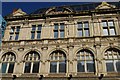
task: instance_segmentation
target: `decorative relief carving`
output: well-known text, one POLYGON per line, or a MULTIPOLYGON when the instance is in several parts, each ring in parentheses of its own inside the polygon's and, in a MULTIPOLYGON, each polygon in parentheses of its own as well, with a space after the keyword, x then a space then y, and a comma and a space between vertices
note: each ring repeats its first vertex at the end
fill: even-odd
POLYGON ((68 40, 51 40, 47 42, 50 44, 64 44, 68 43, 68 40))
POLYGON ((119 40, 116 38, 112 38, 114 37, 110 38, 112 37, 108 38, 103 38, 102 37, 101 42, 109 42, 114 41, 112 42, 119 40))

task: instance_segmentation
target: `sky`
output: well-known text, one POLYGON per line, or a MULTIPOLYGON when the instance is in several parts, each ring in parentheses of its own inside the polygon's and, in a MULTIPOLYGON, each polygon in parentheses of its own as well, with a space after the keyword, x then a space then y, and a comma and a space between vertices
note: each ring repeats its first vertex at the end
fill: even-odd
POLYGON ((11 13, 12 13, 13 9, 18 8, 20 8, 25 12, 29 14, 29 13, 33 12, 38 9, 42 8, 46 8, 54 6, 68 5, 71 5, 84 4, 89 2, 2 2, 2 16, 5 16, 11 13))

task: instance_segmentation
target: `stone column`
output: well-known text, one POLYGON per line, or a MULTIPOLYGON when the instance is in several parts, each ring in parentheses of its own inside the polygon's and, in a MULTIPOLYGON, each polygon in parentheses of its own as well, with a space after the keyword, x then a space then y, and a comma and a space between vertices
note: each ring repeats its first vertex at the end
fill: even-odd
POLYGON ((101 75, 99 74, 104 74, 103 61, 103 57, 101 49, 101 45, 100 41, 97 41, 98 40, 100 39, 98 38, 97 37, 95 45, 94 46, 96 50, 96 59, 95 57, 96 63, 95 62, 96 66, 96 73, 99 77, 101 75))
POLYGON ((42 49, 42 55, 41 62, 40 73, 43 74, 47 74, 48 72, 48 68, 49 70, 48 66, 49 68, 47 60, 47 53, 48 47, 46 46, 44 46, 40 49, 42 49))
POLYGON ((74 55, 73 51, 74 47, 73 45, 68 45, 68 63, 67 67, 68 65, 67 69, 68 67, 68 72, 69 74, 73 73, 74 69, 73 68, 73 63, 74 55))

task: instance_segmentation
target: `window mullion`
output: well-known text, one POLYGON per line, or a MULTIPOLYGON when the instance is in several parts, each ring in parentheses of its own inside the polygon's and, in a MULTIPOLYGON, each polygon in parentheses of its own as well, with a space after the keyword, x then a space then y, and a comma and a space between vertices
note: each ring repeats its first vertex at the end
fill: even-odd
POLYGON ((33 67, 33 63, 35 62, 31 62, 30 74, 31 72, 32 74, 33 67))
POLYGON ((11 63, 7 63, 6 73, 8 73, 9 65, 11 63))
POLYGON ((113 63, 115 72, 117 72, 116 65, 116 60, 113 60, 113 63))
POLYGON ((57 73, 59 73, 59 61, 57 61, 57 73))

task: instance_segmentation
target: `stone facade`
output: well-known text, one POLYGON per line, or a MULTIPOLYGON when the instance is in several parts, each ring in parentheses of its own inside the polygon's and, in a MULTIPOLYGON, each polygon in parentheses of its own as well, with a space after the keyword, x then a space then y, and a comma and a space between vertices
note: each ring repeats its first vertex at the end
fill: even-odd
POLYGON ((101 79, 106 80, 119 80, 120 78, 120 74, 118 67, 120 64, 120 19, 119 21, 120 16, 119 9, 112 5, 105 2, 102 2, 101 4, 96 7, 96 9, 89 11, 83 11, 76 13, 72 13, 72 11, 68 9, 62 13, 62 12, 52 12, 52 8, 48 9, 45 14, 46 14, 45 18, 41 18, 41 15, 34 15, 30 17, 32 15, 26 15, 24 11, 23 13, 22 10, 19 10, 11 16, 6 17, 7 22, 7 26, 5 32, 5 33, 2 44, 2 48, 0 57, 1 61, 1 66, 4 61, 3 62, 3 58, 5 54, 14 53, 15 59, 16 60, 12 62, 15 62, 13 72, 11 73, 7 73, 7 72, 2 74, 2 80, 39 80, 70 80, 87 80, 88 78, 91 80, 97 80, 101 79), (93 61, 94 63, 94 68, 95 70, 90 72, 86 70, 89 67, 84 65, 86 71, 80 72, 78 72, 77 67, 78 59, 76 55, 80 50, 87 50, 91 52, 94 57, 93 61), (66 56, 66 69, 65 73, 58 73, 60 72, 52 73, 50 71, 50 65, 51 61, 50 56, 54 51, 62 51, 66 56), (40 60, 39 69, 38 73, 31 73, 33 72, 28 73, 24 73, 26 60, 25 62, 25 57, 30 51, 34 51, 37 52, 40 56, 40 60), (118 64, 115 69, 118 69, 118 70, 111 71, 109 72, 106 65, 107 64, 105 54, 108 50, 114 52, 114 48, 117 56, 118 54, 118 58, 115 60, 118 60, 118 64), (87 21, 89 26, 89 36, 85 37, 87 36, 78 37, 77 32, 78 32, 77 25, 78 27, 78 22, 84 22, 87 21), (114 23, 114 27, 115 35, 104 35, 104 29, 102 26, 102 21, 111 21, 111 19, 114 23), (64 23, 64 38, 60 38, 60 33, 58 33, 58 39, 54 38, 54 23, 64 23), (37 35, 36 34, 34 39, 31 39, 32 29, 32 25, 36 25, 41 24, 42 26, 41 34, 40 39, 37 39, 37 35), (15 26, 16 30, 16 26, 20 26, 19 36, 18 40, 13 40, 16 36, 16 32, 12 35, 12 39, 10 41, 10 34, 11 26, 15 26), (61 17, 57 16, 57 17, 54 15, 61 15, 59 16, 64 15, 61 17), (53 16, 55 17, 50 17, 53 16))

